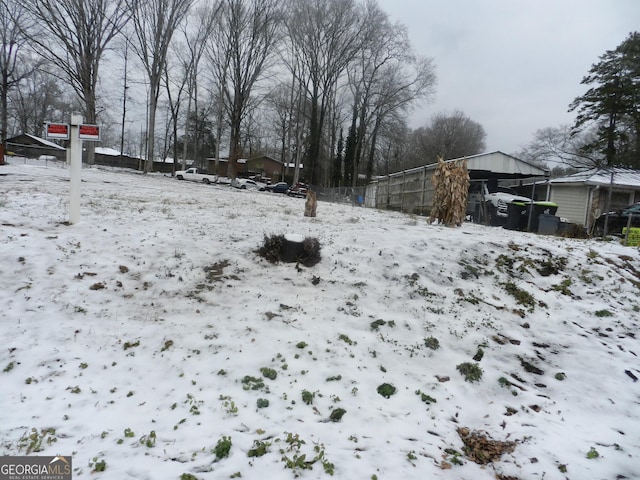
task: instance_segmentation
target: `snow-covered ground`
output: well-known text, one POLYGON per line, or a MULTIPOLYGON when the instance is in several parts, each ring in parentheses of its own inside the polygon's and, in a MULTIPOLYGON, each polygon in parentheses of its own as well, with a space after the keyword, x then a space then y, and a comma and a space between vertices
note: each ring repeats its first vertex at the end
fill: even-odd
POLYGON ((304 200, 279 195, 183 182, 167 177, 94 169, 83 169, 81 223, 68 226, 69 177, 65 166, 15 160, 0 169, 0 455, 73 455, 74 478, 137 479, 286 479, 290 478, 389 479, 542 479, 603 480, 640 478, 640 331, 640 253, 615 242, 566 239, 466 224, 457 229, 431 225, 422 217, 320 202, 316 219, 303 216, 304 200), (271 264, 256 254, 266 235, 296 234, 320 240, 322 260, 316 265, 271 264))

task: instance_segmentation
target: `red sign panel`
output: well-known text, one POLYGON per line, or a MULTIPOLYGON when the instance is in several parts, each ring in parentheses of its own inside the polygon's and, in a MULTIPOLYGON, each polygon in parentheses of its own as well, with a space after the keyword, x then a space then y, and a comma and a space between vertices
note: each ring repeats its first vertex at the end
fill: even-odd
POLYGON ((46 138, 61 139, 68 140, 69 138, 70 128, 68 124, 60 123, 46 123, 46 138))
POLYGON ((79 138, 83 140, 96 141, 100 141, 100 127, 96 125, 81 124, 79 127, 79 138))

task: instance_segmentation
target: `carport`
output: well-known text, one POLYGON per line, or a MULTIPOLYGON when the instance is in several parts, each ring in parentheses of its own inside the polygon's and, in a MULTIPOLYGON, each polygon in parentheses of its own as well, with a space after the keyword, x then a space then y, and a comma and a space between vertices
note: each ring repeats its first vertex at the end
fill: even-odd
MULTIPOLYGON (((401 211, 412 214, 428 215, 431 211, 434 189, 431 179, 438 164, 430 164, 424 166, 398 172, 380 177, 366 186, 365 205, 371 207, 401 211)), ((470 179, 474 183, 486 183, 490 190, 502 182, 549 176, 549 171, 499 151, 494 152, 447 160, 447 162, 456 162, 466 160, 470 179)))

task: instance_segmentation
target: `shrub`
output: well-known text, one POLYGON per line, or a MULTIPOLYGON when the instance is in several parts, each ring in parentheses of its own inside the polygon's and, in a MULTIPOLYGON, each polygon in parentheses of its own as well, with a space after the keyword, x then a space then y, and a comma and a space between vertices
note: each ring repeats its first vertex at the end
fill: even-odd
POLYGON ((481 380, 483 374, 482 370, 477 363, 465 362, 456 366, 456 369, 465 377, 465 381, 472 382, 476 382, 481 380))
POLYGON ((332 411, 329 418, 333 422, 339 422, 343 416, 346 412, 346 410, 341 408, 337 408, 332 411))
POLYGON ((231 437, 224 436, 220 439, 219 439, 213 451, 216 456, 216 460, 228 457, 229 455, 232 444, 231 437))
POLYGON ((276 370, 271 368, 265 367, 264 367, 260 369, 260 371, 265 378, 267 378, 271 380, 275 380, 277 376, 277 374, 276 370))
POLYGON ((432 350, 436 350, 440 348, 440 345, 438 339, 434 337, 426 337, 424 341, 426 347, 432 349, 432 350))
POLYGON ((377 392, 382 396, 388 399, 389 398, 396 393, 397 389, 393 385, 386 383, 384 383, 377 387, 377 392))

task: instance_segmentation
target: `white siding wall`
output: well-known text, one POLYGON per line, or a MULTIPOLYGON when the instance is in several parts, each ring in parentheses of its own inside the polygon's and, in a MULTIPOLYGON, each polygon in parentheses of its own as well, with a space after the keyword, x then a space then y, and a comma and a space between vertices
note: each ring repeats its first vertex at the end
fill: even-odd
POLYGON ((567 219, 571 222, 582 225, 586 225, 587 213, 589 197, 589 188, 585 186, 567 186, 551 185, 550 200, 558 204, 558 209, 556 215, 567 219))

